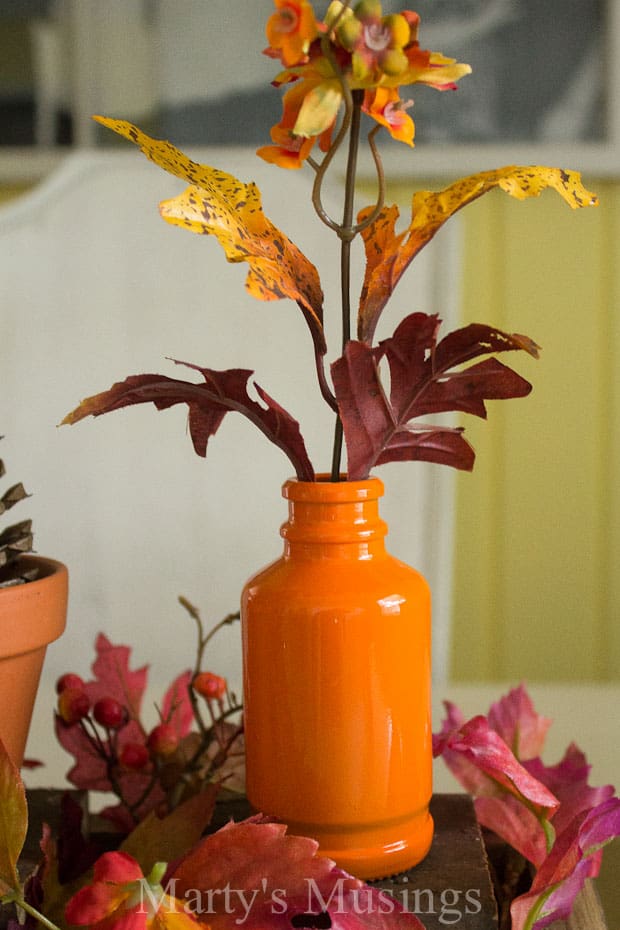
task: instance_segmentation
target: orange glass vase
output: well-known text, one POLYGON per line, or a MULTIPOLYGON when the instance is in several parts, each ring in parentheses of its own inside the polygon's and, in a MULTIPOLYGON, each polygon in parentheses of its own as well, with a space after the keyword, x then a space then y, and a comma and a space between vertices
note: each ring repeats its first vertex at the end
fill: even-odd
POLYGON ((387 553, 383 542, 387 529, 378 513, 378 500, 384 491, 380 479, 349 482, 286 482, 282 491, 289 504, 289 518, 280 531, 284 539, 284 555, 246 583, 242 598, 247 796, 254 809, 287 822, 290 832, 318 839, 320 851, 360 878, 379 878, 405 870, 424 858, 432 842, 433 822, 428 810, 432 789, 432 762, 430 705, 430 593, 423 576, 387 553))

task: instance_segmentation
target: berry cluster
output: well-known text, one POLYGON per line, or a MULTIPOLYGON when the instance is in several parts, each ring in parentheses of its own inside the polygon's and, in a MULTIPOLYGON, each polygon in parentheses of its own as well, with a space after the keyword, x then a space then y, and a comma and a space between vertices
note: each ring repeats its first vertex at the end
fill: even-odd
POLYGON ((140 771, 160 759, 167 759, 177 751, 180 741, 179 734, 171 724, 164 721, 157 724, 145 737, 144 741, 127 740, 120 744, 118 735, 132 719, 128 708, 113 697, 106 696, 91 703, 86 685, 77 674, 67 673, 59 678, 56 685, 58 697, 57 709, 58 715, 66 726, 80 725, 99 754, 103 756, 108 764, 130 771, 140 771))
POLYGON ((56 683, 57 698, 56 733, 63 746, 75 755, 77 764, 67 776, 77 787, 89 790, 112 791, 121 803, 110 811, 110 819, 123 828, 130 829, 151 810, 165 813, 212 781, 235 787, 235 780, 241 780, 242 742, 241 706, 223 677, 201 668, 206 646, 217 631, 239 617, 233 613, 205 634, 197 609, 181 598, 183 605, 195 621, 198 629, 198 646, 194 669, 177 677, 164 697, 157 724, 148 729, 141 720, 140 705, 146 683, 146 669, 132 671, 128 665, 129 647, 114 646, 101 636, 98 642, 98 658, 93 667, 95 680, 87 682, 72 672, 63 674, 56 683))

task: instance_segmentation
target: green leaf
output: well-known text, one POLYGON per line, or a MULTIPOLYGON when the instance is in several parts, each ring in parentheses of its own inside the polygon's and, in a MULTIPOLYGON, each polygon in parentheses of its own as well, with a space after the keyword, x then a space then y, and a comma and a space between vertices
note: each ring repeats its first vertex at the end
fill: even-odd
POLYGON ((17 868, 17 863, 25 841, 28 822, 28 814, 25 789, 18 770, 11 759, 4 745, 0 739, 0 895, 21 891, 21 885, 17 868))
POLYGON ((144 873, 148 874, 154 863, 162 861, 169 862, 177 860, 198 843, 204 830, 211 820, 219 785, 214 783, 206 786, 204 790, 190 798, 165 817, 160 819, 153 811, 137 826, 121 845, 120 849, 132 856, 138 861, 144 873))

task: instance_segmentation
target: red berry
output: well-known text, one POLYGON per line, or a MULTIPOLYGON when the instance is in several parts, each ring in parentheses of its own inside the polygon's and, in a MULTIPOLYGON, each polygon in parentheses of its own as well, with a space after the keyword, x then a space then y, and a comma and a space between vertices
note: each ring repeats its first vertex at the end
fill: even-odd
POLYGON ((127 742, 121 749, 119 755, 119 762, 125 768, 136 771, 143 769, 147 764, 149 760, 149 754, 145 745, 141 743, 133 742, 127 742))
POLYGON ((200 672, 194 679, 192 684, 195 691, 208 700, 221 699, 226 695, 226 679, 211 672, 200 672))
POLYGON ((81 677, 72 673, 66 673, 59 678, 56 683, 56 692, 60 695, 66 688, 83 689, 84 687, 84 683, 81 677))
POLYGON ((104 697, 96 702, 93 709, 93 716, 97 723, 108 729, 118 729, 124 725, 127 719, 127 714, 125 709, 120 702, 110 697, 104 697))
POLYGON ((58 712, 64 722, 70 725, 76 724, 89 713, 90 707, 90 700, 83 688, 65 687, 59 695, 58 702, 58 712))
POLYGON ((176 731, 172 725, 167 723, 161 723, 154 728, 149 735, 147 745, 150 751, 156 755, 166 757, 172 755, 177 749, 179 742, 179 737, 176 731))

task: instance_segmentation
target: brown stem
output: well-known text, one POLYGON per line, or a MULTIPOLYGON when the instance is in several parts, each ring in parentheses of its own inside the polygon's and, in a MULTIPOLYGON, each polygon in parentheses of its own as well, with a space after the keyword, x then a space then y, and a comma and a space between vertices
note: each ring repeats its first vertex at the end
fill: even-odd
MULTIPOLYGON (((361 110, 364 94, 363 90, 356 90, 351 93, 353 106, 349 139, 349 147, 345 180, 345 197, 342 223, 339 228, 339 236, 341 240, 341 297, 342 319, 342 349, 343 353, 351 337, 351 311, 350 288, 351 262, 351 243, 356 233, 352 224, 354 208, 355 184, 361 120, 361 110)), ((343 435, 342 422, 338 414, 334 434, 331 480, 335 482, 340 480, 343 435)))
POLYGON ((324 356, 317 350, 315 350, 315 362, 319 385, 322 396, 329 406, 337 413, 338 407, 335 397, 329 386, 326 375, 324 363, 324 356))

